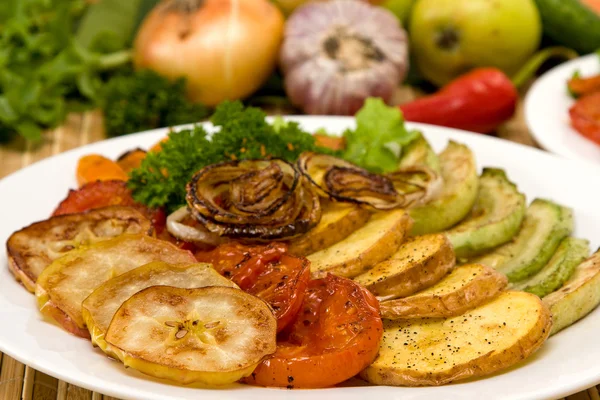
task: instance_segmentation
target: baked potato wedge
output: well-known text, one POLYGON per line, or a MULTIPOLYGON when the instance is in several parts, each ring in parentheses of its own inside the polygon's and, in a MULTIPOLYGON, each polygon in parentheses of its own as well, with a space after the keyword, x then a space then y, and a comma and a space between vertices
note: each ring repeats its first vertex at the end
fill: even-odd
POLYGON ((195 288, 209 286, 215 286, 238 287, 232 281, 222 276, 208 264, 204 263, 171 265, 164 262, 156 261, 134 269, 109 280, 98 287, 82 302, 82 317, 91 336, 92 343, 112 357, 120 359, 121 357, 108 347, 104 337, 112 319, 116 312, 123 303, 134 294, 150 286, 168 286, 184 288, 195 288))
POLYGON ((89 338, 89 333, 85 326, 82 314, 82 303, 97 287, 109 280, 133 269, 153 261, 161 261, 173 264, 185 264, 196 263, 195 259, 191 253, 180 249, 168 242, 141 235, 121 235, 121 236, 77 249, 70 252, 56 260, 41 273, 38 279, 35 292, 40 311, 60 324, 68 331, 78 336, 89 338))
POLYGON ((431 234, 408 238, 390 258, 379 263, 366 272, 354 278, 354 280, 365 287, 381 300, 407 296, 424 289, 434 284, 444 277, 455 266, 455 257, 451 244, 444 234, 431 234))
POLYGON ((343 277, 352 278, 362 273, 378 263, 388 258, 397 251, 411 227, 412 221, 405 210, 400 209, 390 211, 374 213, 365 225, 355 231, 343 240, 329 247, 307 256, 311 264, 311 275, 315 278, 320 278, 330 273, 343 277))
POLYGON ((531 355, 544 343, 550 332, 552 320, 548 307, 535 295, 523 292, 505 291, 489 302, 459 316, 446 319, 384 320, 384 334, 379 354, 375 361, 360 374, 363 379, 377 385, 410 386, 441 385, 460 380, 487 375, 514 365, 531 355))
POLYGON ((504 275, 489 267, 478 264, 468 264, 456 268, 440 281, 429 288, 407 297, 388 301, 380 302, 380 310, 382 318, 391 319, 440 318, 452 317, 461 314, 482 304, 496 296, 507 286, 508 280, 504 275))
POLYGON ((600 249, 578 266, 569 280, 558 290, 544 297, 543 301, 549 308, 553 316, 553 324, 550 335, 553 335, 565 328, 573 324, 587 315, 600 304, 600 249))
POLYGON ((82 213, 57 216, 30 225, 12 234, 6 243, 9 268, 17 280, 21 282, 26 289, 33 293, 37 279, 41 272, 56 259, 70 251, 79 247, 124 234, 150 234, 152 230, 151 222, 139 212, 130 207, 112 206, 82 213))
POLYGON ((316 252, 326 248, 344 239, 358 229, 366 224, 371 214, 369 211, 354 204, 337 202, 324 200, 322 203, 322 214, 320 222, 312 229, 300 237, 289 242, 289 252, 294 255, 301 256, 305 256, 316 252))
POLYGON ((106 335, 106 341, 112 346, 121 350, 124 365, 149 375, 186 384, 197 382, 216 386, 232 383, 251 374, 259 363, 267 356, 276 351, 276 319, 268 305, 256 297, 231 287, 208 287, 189 289, 164 286, 153 286, 136 293, 120 307, 111 322, 106 335))

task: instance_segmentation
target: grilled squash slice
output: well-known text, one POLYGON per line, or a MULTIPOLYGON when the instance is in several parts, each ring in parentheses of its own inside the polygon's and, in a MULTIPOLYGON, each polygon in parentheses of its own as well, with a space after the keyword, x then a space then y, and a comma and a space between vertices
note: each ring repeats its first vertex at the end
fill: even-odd
POLYGON ((484 376, 509 367, 525 359, 539 348, 548 337, 552 323, 551 315, 546 305, 535 295, 523 292, 507 291, 502 293, 490 302, 459 316, 447 319, 384 320, 384 334, 379 354, 375 361, 361 373, 361 377, 372 383, 382 385, 409 386, 440 385, 468 378, 484 376))
POLYGON ((444 231, 461 221, 470 211, 475 201, 478 190, 478 180, 476 164, 474 155, 468 147, 451 141, 447 147, 440 155, 441 173, 444 182, 444 186, 439 196, 434 200, 422 206, 410 209, 410 215, 414 220, 411 235, 419 235, 444 231))
POLYGON ((432 234, 408 238, 390 258, 377 264, 370 270, 354 278, 354 280, 365 287, 381 300, 407 296, 424 289, 434 284, 444 277, 455 265, 455 256, 451 245, 444 234, 432 234))
POLYGON ((326 248, 342 240, 361 227, 365 225, 371 214, 369 211, 354 204, 329 201, 322 201, 322 206, 323 210, 320 222, 312 229, 297 239, 292 240, 289 244, 289 249, 290 253, 300 256, 305 256, 326 248))
POLYGON ((457 267, 438 283, 427 289, 410 296, 393 300, 381 302, 380 307, 382 318, 391 319, 437 318, 444 318, 459 315, 493 298, 507 286, 507 278, 493 269, 482 265, 471 264, 457 267))
POLYGON ((106 335, 106 341, 112 346, 120 349, 124 365, 155 377, 168 379, 184 384, 199 382, 210 385, 225 385, 236 381, 251 374, 258 364, 267 356, 276 351, 276 320, 269 306, 261 300, 238 289, 225 287, 208 287, 192 289, 177 288, 166 286, 153 286, 136 293, 121 306, 113 318, 106 335))
POLYGON ((141 235, 123 235, 118 237, 71 251, 64 256, 56 260, 42 272, 38 279, 36 287, 36 294, 38 305, 42 313, 54 319, 68 331, 78 336, 89 337, 89 333, 85 326, 81 310, 83 301, 100 285, 113 278, 133 269, 153 261, 162 261, 173 264, 187 264, 197 262, 192 254, 164 241, 141 235))
POLYGON ((559 290, 544 297, 543 302, 549 307, 553 317, 553 326, 551 332, 552 335, 573 324, 587 315, 600 304, 600 250, 599 250, 586 260, 576 268, 575 272, 571 277, 559 290))
POLYGON ((63 215, 32 224, 12 234, 7 241, 7 253, 9 261, 9 268, 17 280, 21 281, 27 290, 34 292, 37 279, 41 272, 56 259, 62 256, 69 251, 79 247, 124 234, 151 234, 151 222, 135 209, 128 207, 112 206, 79 214, 63 215))
POLYGON ((345 239, 327 248, 307 256, 311 264, 311 273, 314 278, 324 277, 328 272, 339 276, 352 278, 362 273, 378 263, 386 259, 397 251, 410 228, 412 221, 406 212, 401 209, 373 214, 365 225, 354 232, 345 239))
POLYGON ((195 288, 209 286, 215 286, 238 287, 233 282, 222 276, 208 264, 203 263, 193 264, 181 264, 173 265, 157 261, 145 265, 115 277, 97 287, 85 300, 82 305, 82 315, 91 336, 92 343, 114 358, 122 358, 107 346, 104 336, 114 315, 120 306, 132 295, 148 287, 161 285, 185 288, 195 288))

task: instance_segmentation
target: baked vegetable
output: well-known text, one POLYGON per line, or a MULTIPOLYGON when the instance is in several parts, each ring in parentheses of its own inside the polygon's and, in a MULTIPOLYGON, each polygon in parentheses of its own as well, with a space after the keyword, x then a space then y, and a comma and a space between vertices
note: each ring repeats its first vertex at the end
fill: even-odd
POLYGON ((289 242, 289 252, 296 255, 305 256, 328 247, 342 240, 361 227, 365 225, 371 214, 369 211, 356 205, 324 200, 322 198, 322 215, 319 223, 305 234, 289 242))
POLYGON ((329 247, 307 256, 311 264, 311 273, 313 277, 322 277, 329 273, 344 277, 354 277, 364 272, 378 263, 388 258, 398 250, 411 226, 411 219, 404 210, 400 209, 382 213, 374 213, 366 224, 341 241, 329 247))
POLYGON ((267 304, 257 298, 238 289, 227 287, 208 287, 189 289, 166 286, 152 286, 135 294, 120 307, 111 322, 106 335, 107 343, 121 352, 124 365, 155 377, 168 379, 184 384, 199 382, 209 385, 226 385, 249 375, 264 358, 276 350, 276 320, 267 304))
POLYGON ((493 300, 479 307, 456 317, 445 319, 427 319, 384 321, 384 333, 379 355, 371 365, 361 372, 361 377, 374 384, 381 385, 408 386, 441 385, 464 379, 484 376, 510 367, 527 358, 543 344, 549 335, 552 324, 552 318, 547 306, 535 295, 523 292, 508 291, 502 293, 493 300))
POLYGON ((544 297, 543 302, 549 307, 553 317, 553 326, 551 332, 552 335, 573 324, 584 317, 600 304, 600 250, 595 253, 576 268, 575 272, 567 282, 558 290, 544 297))
POLYGON ((462 222, 445 232, 453 246, 458 258, 466 258, 496 247, 509 241, 518 233, 525 213, 525 196, 519 192, 515 184, 509 181, 504 171, 499 169, 485 168, 479 180, 479 189, 476 201, 469 215, 462 222))
POLYGON ((505 276, 488 267, 477 264, 470 264, 458 267, 453 270, 445 277, 429 288, 407 297, 381 302, 380 306, 382 318, 391 319, 440 318, 453 317, 466 312, 480 305, 494 297, 505 288, 508 282, 505 276))
POLYGON ((420 235, 428 233, 439 232, 449 228, 459 222, 469 213, 476 199, 478 187, 478 179, 474 155, 468 147, 451 141, 446 148, 440 155, 441 172, 444 183, 442 191, 438 198, 423 206, 411 209, 409 212, 414 221, 411 233, 413 235, 420 235))
POLYGON ((584 261, 589 255, 589 241, 575 238, 568 237, 563 240, 550 260, 537 274, 526 280, 512 285, 511 288, 517 290, 521 290, 535 294, 540 297, 545 296, 561 287, 571 276, 575 271, 576 267, 584 261))
POLYGON ((150 221, 132 207, 113 206, 89 211, 84 213, 56 216, 44 221, 34 223, 12 234, 7 241, 8 267, 17 280, 22 282, 26 289, 33 293, 37 279, 44 269, 55 260, 74 249, 123 234, 150 234, 152 230, 150 221))
POLYGON ((527 209, 521 229, 516 237, 510 242, 473 261, 495 268, 506 275, 510 282, 518 282, 535 274, 544 267, 550 259, 563 239, 573 232, 573 218, 571 210, 547 200, 535 199, 527 209))
POLYGON ((426 166, 430 168, 438 174, 441 174, 441 169, 439 157, 434 151, 431 146, 421 133, 418 133, 418 136, 402 148, 402 153, 399 162, 399 168, 415 166, 426 166))
POLYGON ((82 303, 82 316, 91 337, 91 341, 109 355, 122 360, 122 355, 117 353, 108 346, 104 338, 113 317, 121 305, 135 293, 152 286, 168 286, 184 288, 194 288, 210 286, 238 287, 232 281, 222 276, 208 264, 181 264, 173 265, 162 262, 152 262, 111 279, 97 287, 82 303))
POLYGON ((115 238, 74 250, 56 260, 42 272, 38 279, 35 292, 39 309, 42 313, 55 320, 68 331, 78 336, 89 338, 89 333, 85 326, 81 310, 83 301, 99 286, 111 279, 138 267, 153 261, 161 261, 173 264, 187 264, 197 262, 192 254, 164 241, 140 235, 122 235, 115 238))
POLYGON ((365 287, 381 300, 407 296, 424 289, 434 284, 444 277, 455 265, 455 256, 451 245, 444 234, 431 234, 408 238, 391 257, 377 264, 370 270, 354 278, 354 280, 365 287))

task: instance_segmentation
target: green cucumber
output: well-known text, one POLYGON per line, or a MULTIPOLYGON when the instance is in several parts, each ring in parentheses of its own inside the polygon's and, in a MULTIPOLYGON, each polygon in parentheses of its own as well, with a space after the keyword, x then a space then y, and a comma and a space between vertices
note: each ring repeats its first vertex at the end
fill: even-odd
POLYGON ((473 261, 492 267, 505 274, 511 282, 517 282, 526 279, 540 271, 548 262, 558 247, 561 241, 573 232, 573 218, 571 210, 544 199, 535 199, 528 208, 520 231, 512 241, 501 246, 490 253, 473 261))
POLYGON ((509 181, 504 171, 500 169, 485 168, 479 180, 479 190, 477 199, 468 217, 450 230, 446 234, 453 246, 457 257, 462 258, 471 257, 510 241, 519 232, 525 213, 525 196, 519 192, 515 184, 509 181))
POLYGON ((511 286, 511 289, 522 290, 543 297, 559 288, 572 276, 576 269, 589 255, 589 241, 570 237, 568 237, 563 240, 550 260, 535 276, 511 286))
POLYGON ((555 41, 561 44, 572 48, 581 53, 588 53, 600 48, 600 16, 598 12, 587 6, 580 0, 535 0, 539 9, 543 25, 544 33, 555 41))
POLYGON ((441 173, 440 161, 438 156, 431 147, 427 140, 420 134, 407 145, 403 147, 401 156, 399 162, 399 168, 414 166, 427 166, 437 173, 441 173))
POLYGON ((410 217, 415 221, 410 234, 419 235, 443 231, 453 226, 462 220, 470 211, 476 199, 478 188, 478 178, 475 157, 467 146, 451 141, 439 157, 442 177, 444 181, 444 186, 439 197, 424 205, 409 210, 410 217))

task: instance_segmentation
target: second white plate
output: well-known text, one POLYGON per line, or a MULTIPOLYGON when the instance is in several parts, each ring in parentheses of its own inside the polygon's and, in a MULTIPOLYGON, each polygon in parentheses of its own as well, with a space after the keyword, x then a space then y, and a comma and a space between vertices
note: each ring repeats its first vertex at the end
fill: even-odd
POLYGON ((548 72, 538 79, 530 89, 525 100, 525 115, 528 126, 539 145, 547 150, 571 159, 583 159, 600 163, 600 146, 579 134, 570 124, 569 109, 573 104, 574 100, 567 91, 567 81, 571 78, 575 71, 579 71, 584 76, 600 74, 600 58, 595 54, 592 54, 564 63, 548 72))

